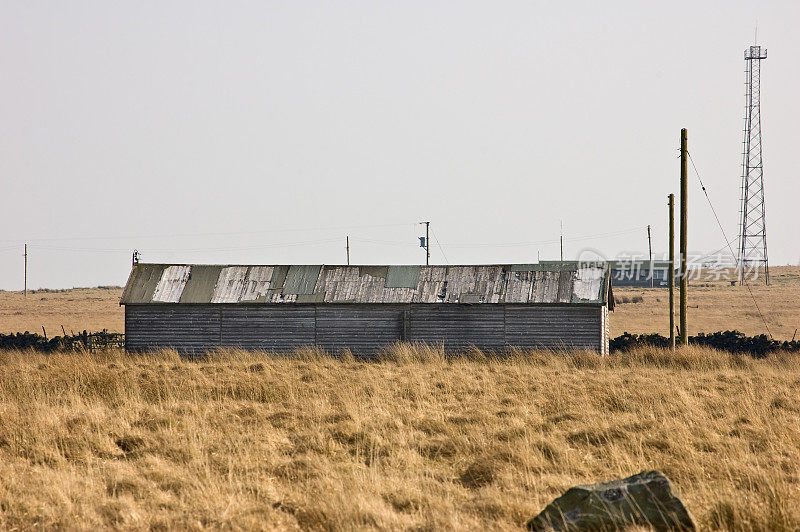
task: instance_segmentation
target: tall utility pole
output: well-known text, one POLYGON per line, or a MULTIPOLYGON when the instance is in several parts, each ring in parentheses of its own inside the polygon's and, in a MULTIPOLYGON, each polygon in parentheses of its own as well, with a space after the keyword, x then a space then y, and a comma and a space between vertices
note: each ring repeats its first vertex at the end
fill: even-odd
POLYGON ((430 245, 429 233, 430 221, 424 221, 419 224, 426 224, 426 235, 424 240, 424 246, 420 247, 425 247, 426 251, 426 265, 429 265, 430 255, 430 248, 429 243, 430 245))
POLYGON ((688 232, 687 207, 688 195, 687 172, 687 131, 684 127, 681 131, 681 153, 680 200, 680 337, 682 346, 688 346, 687 311, 687 302, 688 280, 687 270, 688 240, 688 232))
POLYGON ((760 60, 767 58, 767 50, 755 44, 745 51, 744 56, 746 63, 746 102, 743 149, 740 220, 738 262, 740 283, 744 281, 745 271, 752 265, 764 267, 765 284, 769 286, 769 275, 766 233, 761 130, 760 107, 760 60))
POLYGON ((670 346, 673 351, 675 348, 675 335, 674 312, 674 283, 675 261, 675 254, 674 243, 675 239, 674 220, 674 194, 668 194, 669 225, 669 267, 668 276, 669 298, 669 316, 670 346))
POLYGON ((27 251, 27 244, 25 244, 24 247, 24 296, 26 299, 27 295, 27 260, 28 256, 27 251))
POLYGON ((560 221, 560 260, 562 261, 564 260, 563 247, 563 221, 560 221))
POLYGON ((647 227, 648 242, 649 256, 649 273, 650 283, 651 289, 654 285, 653 274, 653 257, 652 252, 651 231, 651 227, 649 224, 647 227))
POLYGON ((346 236, 346 248, 347 264, 349 267, 350 263, 350 251, 349 240, 349 236, 350 235, 346 236))

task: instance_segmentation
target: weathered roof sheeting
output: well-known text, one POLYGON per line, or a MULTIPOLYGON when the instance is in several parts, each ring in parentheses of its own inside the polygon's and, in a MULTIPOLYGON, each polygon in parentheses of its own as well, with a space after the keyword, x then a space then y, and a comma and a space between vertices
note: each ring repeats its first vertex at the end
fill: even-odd
POLYGON ((291 294, 313 294, 317 282, 319 277, 322 266, 318 265, 294 265, 289 267, 284 284, 284 292, 291 294))
POLYGON ((138 264, 134 266, 123 294, 120 304, 173 303, 445 303, 603 304, 607 302, 609 283, 609 270, 605 264, 579 264, 575 262, 553 262, 539 264, 467 266, 324 266, 318 265, 286 266, 235 265, 227 266, 138 264))
POLYGON ((243 302, 248 301, 259 301, 267 297, 275 268, 270 266, 250 266, 247 271, 245 283, 239 300, 243 302))
POLYGON ((387 269, 385 288, 416 288, 419 278, 420 270, 421 266, 389 266, 387 269))
POLYGON ((214 288, 211 303, 237 303, 241 298, 244 290, 248 283, 247 272, 248 268, 244 266, 223 267, 214 288))
POLYGON ((122 296, 121 302, 130 301, 153 301, 153 295, 156 287, 160 281, 164 272, 165 266, 158 264, 138 264, 133 269, 131 273, 127 284, 122 296))
POLYGON ((152 298, 154 302, 179 302, 190 275, 191 266, 183 265, 176 265, 165 268, 155 289, 152 298))
POLYGON ((211 301, 221 273, 223 269, 223 266, 205 265, 194 265, 189 267, 188 279, 180 296, 180 303, 207 303, 211 301))
POLYGON ((598 293, 603 283, 604 275, 604 271, 594 267, 582 267, 577 270, 573 286, 573 302, 590 301, 596 299, 598 293))

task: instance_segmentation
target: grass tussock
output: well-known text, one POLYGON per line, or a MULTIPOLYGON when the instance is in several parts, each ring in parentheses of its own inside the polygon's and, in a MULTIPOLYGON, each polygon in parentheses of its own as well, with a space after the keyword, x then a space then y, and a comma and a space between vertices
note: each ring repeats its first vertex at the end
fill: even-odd
POLYGON ((517 529, 569 486, 630 475, 648 468, 666 472, 703 528, 738 530, 798 530, 800 522, 800 357, 790 356, 757 360, 696 348, 672 353, 649 348, 602 359, 592 353, 516 351, 504 356, 472 350, 455 357, 426 346, 395 345, 373 363, 307 350, 284 357, 224 349, 190 362, 167 350, 143 356, 0 352, 0 529, 61 528, 192 529, 215 528, 340 530, 369 529, 517 529))

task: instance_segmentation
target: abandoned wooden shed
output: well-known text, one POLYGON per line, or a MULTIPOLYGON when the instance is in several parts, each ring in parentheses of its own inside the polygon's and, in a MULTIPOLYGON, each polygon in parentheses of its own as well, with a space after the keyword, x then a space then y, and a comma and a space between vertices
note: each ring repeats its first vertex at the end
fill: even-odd
POLYGON ((333 352, 348 349, 356 354, 369 355, 396 341, 423 342, 441 346, 450 351, 473 346, 486 350, 501 350, 512 347, 593 349, 603 354, 608 352, 608 311, 613 308, 610 271, 604 263, 563 262, 542 264, 465 266, 428 266, 224 265, 134 264, 120 303, 125 306, 126 348, 132 350, 171 348, 190 353, 226 346, 281 352, 305 346, 317 346, 333 352))

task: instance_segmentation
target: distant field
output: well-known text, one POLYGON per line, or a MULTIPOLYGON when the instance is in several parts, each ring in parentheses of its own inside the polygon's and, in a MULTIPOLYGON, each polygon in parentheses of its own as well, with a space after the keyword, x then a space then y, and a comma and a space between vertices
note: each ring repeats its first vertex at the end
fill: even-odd
MULTIPOLYGON (((107 329, 111 332, 124 332, 124 310, 118 305, 122 289, 78 288, 64 291, 30 292, 26 300, 20 292, 0 291, 0 333, 28 331, 40 333, 43 324, 49 336, 60 334, 62 324, 67 332, 85 330, 96 331, 107 329)), ((766 333, 764 324, 747 289, 740 286, 731 287, 728 282, 701 280, 691 282, 689 302, 689 334, 730 329, 737 329, 749 335, 766 333)), ((757 303, 765 317, 772 333, 777 339, 790 339, 800 324, 800 267, 785 266, 772 268, 772 286, 767 288, 756 282, 750 284, 757 303)), ((658 332, 668 336, 668 293, 666 289, 635 289, 618 287, 614 289, 618 308, 610 315, 611 333, 615 337, 624 332, 637 333, 658 332), (635 296, 642 297, 642 302, 623 302, 633 300, 635 296)))
MULTIPOLYGON (((750 335, 766 333, 766 327, 754 303, 754 299, 765 318, 772 334, 776 339, 791 339, 796 329, 800 327, 800 266, 783 266, 771 268, 771 286, 766 288, 762 282, 752 281, 748 284, 753 295, 743 286, 730 286, 730 282, 705 279, 691 282, 688 301, 688 321, 690 334, 736 329, 750 335)), ((637 333, 658 332, 665 335, 669 335, 668 290, 664 288, 654 289, 620 288, 613 289, 617 305, 610 318, 612 336, 616 336, 624 332, 637 333), (639 296, 644 300, 638 303, 625 303, 624 299, 633 300, 634 296, 639 296)), ((676 286, 676 313, 678 303, 676 286)))
POLYGON ((61 290, 43 290, 29 291, 26 299, 21 292, 0 291, 0 333, 7 333, 28 331, 41 334, 43 325, 48 336, 62 335, 62 325, 68 334, 85 330, 96 331, 107 329, 111 332, 124 332, 124 310, 118 305, 123 288, 80 288, 61 290))
POLYGON ((497 361, 473 352, 466 359, 446 360, 440 352, 397 348, 382 362, 341 361, 301 351, 292 359, 224 350, 205 361, 189 362, 168 351, 139 358, 118 353, 41 355, 0 352, 0 529, 119 529, 515 530, 571 485, 619 478, 655 467, 668 475, 703 530, 800 530, 800 358, 779 358, 760 361, 694 348, 676 354, 649 349, 602 359, 588 354, 521 353, 497 361))

